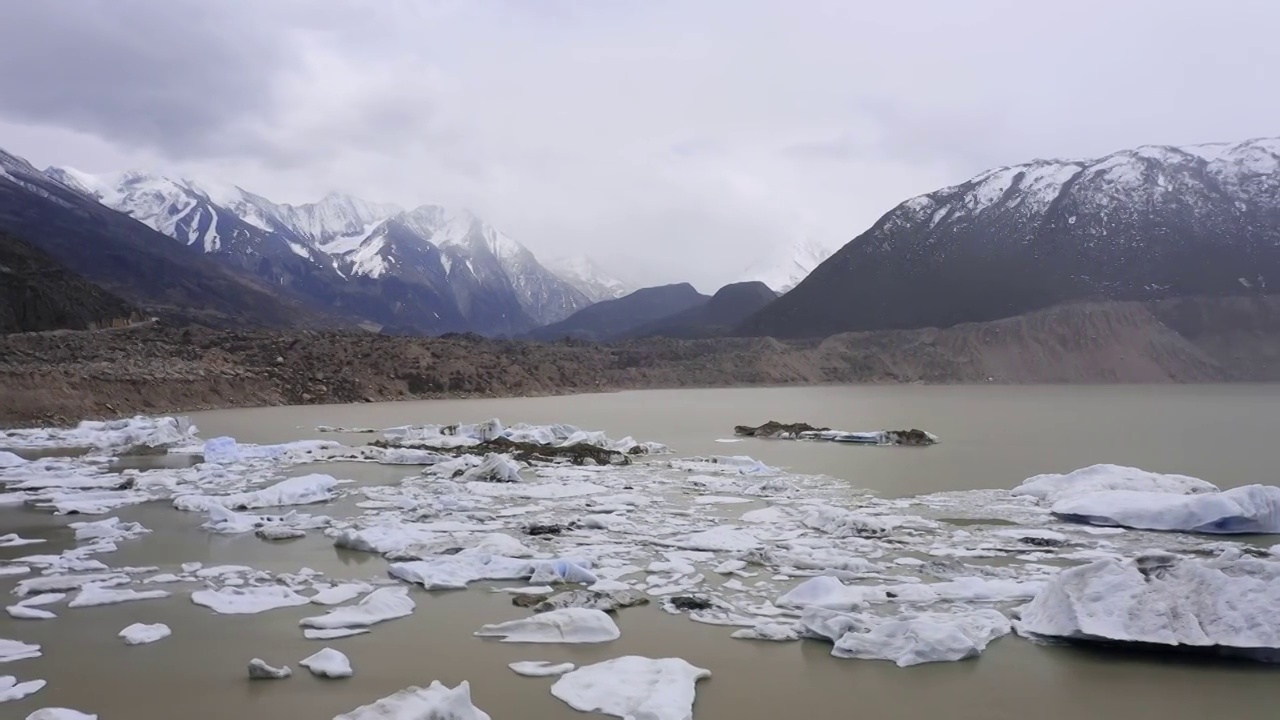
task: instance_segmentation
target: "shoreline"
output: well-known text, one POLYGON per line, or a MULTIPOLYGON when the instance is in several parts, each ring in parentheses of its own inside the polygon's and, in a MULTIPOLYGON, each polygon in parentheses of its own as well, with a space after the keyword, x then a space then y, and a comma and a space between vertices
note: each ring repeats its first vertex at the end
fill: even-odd
POLYGON ((65 424, 91 419, 244 407, 341 404, 411 400, 541 397, 660 389, 908 384, 945 385, 992 384, 1188 384, 1280 381, 1280 301, 1222 298, 1177 300, 1164 303, 1089 303, 1060 306, 1004 320, 948 328, 842 334, 819 341, 782 341, 771 338, 653 339, 609 345, 572 341, 549 343, 454 336, 432 338, 318 331, 233 331, 151 324, 116 332, 88 331, 0 336, 0 427, 65 424))

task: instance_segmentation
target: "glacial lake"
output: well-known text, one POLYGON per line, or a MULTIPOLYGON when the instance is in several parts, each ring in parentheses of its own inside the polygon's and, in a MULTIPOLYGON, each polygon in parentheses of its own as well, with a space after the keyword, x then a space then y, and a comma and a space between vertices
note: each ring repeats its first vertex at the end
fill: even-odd
MULTIPOLYGON (((461 591, 412 591, 414 614, 372 626, 368 634, 326 641, 303 639, 297 621, 329 610, 316 605, 273 609, 259 614, 219 615, 189 600, 198 583, 130 586, 172 591, 170 598, 79 608, 52 603, 55 620, 19 620, 0 614, 0 638, 42 645, 42 657, 0 664, 0 674, 49 684, 26 699, 0 704, 0 718, 23 718, 40 707, 71 707, 107 720, 229 720, 235 718, 331 718, 410 686, 470 681, 473 703, 497 720, 585 717, 548 692, 555 678, 519 677, 506 664, 524 659, 590 664, 625 655, 682 658, 713 673, 698 684, 693 716, 699 720, 774 720, 780 717, 937 718, 987 720, 1042 718, 1273 718, 1280 670, 1264 664, 1080 647, 1037 645, 1011 634, 995 639, 978 658, 900 668, 888 661, 832 658, 830 643, 810 639, 779 643, 729 638, 736 627, 704 623, 663 611, 658 601, 616 612, 619 640, 583 645, 505 643, 472 635, 480 626, 530 615, 495 588, 524 584, 480 580, 461 591), (315 678, 297 662, 327 645, 349 655, 356 675, 345 679, 315 678), (116 633, 131 623, 166 623, 174 634, 153 644, 127 647, 116 633), (254 657, 293 667, 293 678, 249 682, 245 665, 254 657)), ((1280 463, 1280 386, 907 386, 652 391, 564 397, 241 409, 188 414, 203 439, 226 435, 245 443, 267 444, 316 439, 361 446, 378 435, 316 431, 317 426, 381 428, 451 422, 561 423, 669 445, 673 455, 644 459, 609 493, 648 493, 642 464, 696 456, 745 455, 784 471, 781 481, 802 489, 818 475, 824 499, 856 508, 863 497, 902 502, 901 515, 921 513, 946 526, 909 550, 927 561, 930 548, 1011 524, 969 502, 954 513, 910 504, 916 495, 1014 487, 1029 476, 1109 463, 1196 476, 1226 488, 1253 483, 1275 484, 1280 463), (941 444, 925 448, 871 447, 733 438, 733 426, 771 421, 805 421, 850 431, 919 428, 938 434, 941 444)), ((388 561, 376 553, 339 549, 319 529, 287 542, 267 542, 250 533, 218 534, 201 527, 207 515, 181 511, 166 500, 123 506, 100 515, 53 515, 48 509, 0 504, 0 531, 46 542, 0 549, 0 559, 60 553, 77 545, 68 523, 118 518, 143 524, 151 533, 120 541, 117 551, 90 556, 114 568, 154 566, 166 574, 189 562, 242 565, 276 574, 312 568, 332 581, 386 579, 388 561)), ((359 516, 366 497, 349 491, 420 477, 421 467, 338 461, 294 465, 279 474, 325 473, 350 481, 336 502, 291 508, 341 519, 359 516)), ((737 524, 742 514, 771 504, 740 492, 740 504, 698 504, 698 495, 734 497, 735 475, 690 488, 669 482, 651 490, 674 508, 677 494, 694 514, 670 516, 688 529, 737 524)), ((1145 532, 1126 548, 1158 548, 1187 539, 1145 532)), ((1280 537, 1200 538, 1197 542, 1240 541, 1268 548, 1280 537)), ((1002 565, 1005 559, 943 555, 946 562, 1002 565)), ((0 593, 15 602, 11 589, 31 575, 0 576, 0 593)), ((730 579, 699 565, 708 587, 730 579)), ((515 518, 505 531, 532 545, 515 518)), ((786 587, 781 581, 759 591, 772 599, 786 587)), ((184 463, 168 463, 153 472, 182 472, 184 463)), ((562 482, 608 482, 585 474, 562 482)), ((741 583, 771 581, 768 570, 741 583)))

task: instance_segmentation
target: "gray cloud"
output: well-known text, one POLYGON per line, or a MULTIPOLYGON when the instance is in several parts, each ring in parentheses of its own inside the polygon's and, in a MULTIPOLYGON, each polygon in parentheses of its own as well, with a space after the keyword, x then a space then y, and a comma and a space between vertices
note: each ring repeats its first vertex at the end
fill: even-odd
POLYGON ((1266 0, 1241 0, 1215 8, 1189 0, 1083 0, 1067 5, 1003 1, 855 4, 841 0, 602 3, 477 0, 356 2, 347 0, 79 1, 71 13, 65 3, 6 3, 0 15, 0 145, 40 163, 72 164, 93 171, 129 164, 231 181, 283 201, 303 201, 334 189, 407 204, 426 202, 470 206, 540 254, 585 252, 646 282, 692 279, 704 290, 726 281, 767 248, 807 236, 835 246, 853 237, 899 201, 995 167, 1037 157, 1098 155, 1137 144, 1226 140, 1279 133, 1280 97, 1268 90, 1280 67, 1280 47, 1271 38, 1280 7, 1266 0))

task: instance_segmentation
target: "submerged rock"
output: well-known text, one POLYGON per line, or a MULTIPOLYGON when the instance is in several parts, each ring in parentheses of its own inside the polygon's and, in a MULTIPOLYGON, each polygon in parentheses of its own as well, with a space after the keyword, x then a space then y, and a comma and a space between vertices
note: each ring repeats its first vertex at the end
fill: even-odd
POLYGON ((691 596, 675 596, 666 599, 665 604, 678 611, 695 611, 708 610, 715 607, 715 603, 706 598, 691 596))
POLYGON ((1023 610, 1017 629, 1022 635, 1101 643, 1125 643, 1194 649, 1241 656, 1268 662, 1280 662, 1280 616, 1274 610, 1280 606, 1280 562, 1239 557, 1230 559, 1193 560, 1166 553, 1149 553, 1123 562, 1108 558, 1057 573, 1023 610))
POLYGON ((529 536, 552 535, 558 535, 565 531, 568 527, 562 524, 533 524, 526 527, 525 531, 529 536))
POLYGON ((849 432, 814 426, 804 423, 781 423, 774 420, 759 426, 739 425, 734 428, 735 435, 760 438, 799 440, 818 440, 854 444, 877 445, 924 446, 936 444, 938 440, 937 436, 920 429, 868 431, 862 432, 849 432))

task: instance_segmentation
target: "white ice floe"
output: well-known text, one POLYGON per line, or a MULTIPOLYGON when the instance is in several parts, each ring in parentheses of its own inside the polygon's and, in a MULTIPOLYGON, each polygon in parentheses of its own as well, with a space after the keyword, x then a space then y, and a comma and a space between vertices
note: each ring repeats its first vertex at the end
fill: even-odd
POLYGON ((223 587, 217 590, 209 589, 194 591, 191 596, 192 602, 210 609, 219 614, 254 614, 280 608, 307 605, 311 600, 287 587, 279 585, 246 587, 223 587))
POLYGON ((0 451, 0 468, 9 468, 16 467, 27 464, 29 461, 11 452, 5 451, 0 451))
POLYGON ((1099 525, 1151 530, 1194 532, 1216 534, 1280 534, 1280 486, 1249 485, 1220 492, 1189 495, 1121 490, 1102 491, 1070 497, 1054 503, 1050 510, 1060 517, 1099 525))
POLYGON ((217 496, 205 495, 181 495, 175 498, 173 504, 177 509, 200 512, 208 512, 211 506, 216 505, 234 511, 260 508, 310 504, 326 502, 333 499, 332 489, 338 484, 334 476, 323 474, 310 474, 289 478, 270 486, 252 491, 217 496))
POLYGON ((1245 558, 1204 560, 1185 559, 1166 553, 1150 553, 1127 561, 1103 560, 1062 571, 1022 610, 1017 630, 1024 635, 1095 641, 1113 641, 1215 649, 1270 661, 1280 661, 1280 616, 1274 610, 1280 606, 1280 562, 1245 558))
POLYGON ((1101 491, 1119 490, 1179 494, 1215 493, 1219 491, 1217 486, 1197 478, 1182 475, 1154 473, 1137 468, 1108 464, 1097 464, 1064 474, 1041 474, 1027 479, 1011 491, 1012 495, 1030 496, 1048 505, 1070 498, 1101 491))
POLYGON ((482 552, 463 551, 456 554, 391 564, 388 569, 391 575, 407 582, 420 584, 427 590, 463 589, 471 582, 479 580, 524 580, 534 584, 556 582, 593 584, 599 579, 586 567, 587 561, 579 558, 571 559, 562 558, 543 560, 532 560, 494 555, 482 552))
POLYGON ((344 654, 331 648, 325 648, 300 661, 299 664, 309 670, 315 675, 320 677, 335 678, 349 677, 353 675, 353 670, 349 658, 344 654))
POLYGON ((283 515, 262 515, 236 512, 218 505, 210 505, 207 510, 211 519, 202 526, 212 531, 223 534, 236 534, 254 532, 265 539, 281 539, 305 535, 304 530, 327 527, 334 521, 329 516, 303 514, 296 511, 291 511, 283 515))
POLYGON ((709 456, 685 459, 673 460, 668 464, 673 468, 690 472, 715 473, 743 475, 771 475, 780 473, 778 469, 767 465, 762 462, 748 456, 709 456))
POLYGON ((336 628, 322 629, 308 628, 303 631, 304 639, 313 640, 328 640, 370 633, 369 628, 336 628))
POLYGON ((835 537, 863 537, 870 538, 887 536, 889 530, 885 525, 875 519, 840 508, 824 505, 819 505, 811 508, 802 521, 804 525, 835 537))
POLYGON ((326 455, 342 449, 341 443, 329 441, 306 440, 270 445, 240 444, 232 437, 217 437, 205 441, 198 452, 203 455, 206 463, 226 466, 256 460, 282 460, 295 462, 310 459, 324 459, 326 455))
POLYGON ((545 661, 520 661, 509 663, 508 667, 519 675, 530 677, 549 677, 562 675, 575 669, 576 665, 568 662, 555 664, 545 661))
POLYGON ((873 603, 929 604, 942 601, 957 602, 1004 602, 1030 599, 1045 585, 1043 580, 1011 580, 995 578, 961 577, 945 582, 929 583, 905 583, 889 585, 846 585, 832 576, 818 576, 805 581, 778 598, 776 605, 786 607, 816 606, 833 610, 845 610, 862 609, 873 603))
POLYGON ((438 681, 433 681, 427 689, 415 686, 398 691, 371 704, 359 707, 352 711, 335 716, 334 720, 491 720, 489 715, 480 710, 471 702, 469 682, 464 681, 451 690, 438 681))
POLYGON ((374 587, 368 583, 358 582, 344 583, 334 586, 327 586, 319 589, 315 595, 311 596, 310 601, 315 604, 326 605, 340 605, 372 591, 374 587))
POLYGON ((629 720, 692 720, 697 681, 711 676, 710 671, 693 665, 682 659, 672 658, 655 659, 637 656, 625 656, 582 667, 559 678, 551 689, 553 695, 580 712, 596 712, 629 720))
POLYGON ((390 465, 435 465, 450 460, 452 456, 439 453, 434 451, 405 448, 385 448, 377 455, 377 462, 390 465))
POLYGON ((771 641, 780 642, 799 640, 802 627, 796 623, 775 623, 767 622, 740 629, 730 634, 732 638, 771 641))
POLYGON ((45 680, 40 679, 23 682, 18 682, 15 676, 0 676, 0 703, 20 700, 39 691, 47 684, 45 680))
POLYGON ((587 431, 568 424, 534 425, 519 423, 507 427, 497 418, 481 423, 469 424, 408 426, 384 429, 384 435, 394 441, 428 445, 440 448, 468 447, 499 438, 519 442, 562 447, 583 443, 609 450, 631 454, 662 454, 670 451, 664 444, 650 442, 638 442, 629 437, 618 440, 609 439, 603 432, 587 431))
POLYGON ((488 453, 480 464, 467 470, 460 476, 459 481, 464 482, 487 482, 510 483, 520 482, 521 479, 519 473, 521 466, 508 455, 496 453, 488 453))
POLYGON ((608 614, 600 610, 581 608, 564 608, 510 621, 482 626, 474 635, 484 637, 501 637, 503 642, 522 643, 594 643, 607 642, 617 639, 621 633, 614 621, 608 614))
POLYGON ((34 620, 53 619, 57 617, 55 613, 36 607, 27 606, 20 603, 5 608, 6 612, 12 617, 16 619, 34 620))
POLYGON ((87 585, 104 585, 117 582, 128 582, 127 576, 119 573, 94 573, 79 575, 57 575, 26 579, 19 582, 13 592, 20 596, 24 596, 43 593, 52 593, 76 590, 87 585))
POLYGON ((135 538, 148 533, 152 531, 135 522, 123 522, 116 516, 98 521, 69 523, 75 532, 74 536, 77 541, 100 540, 108 540, 114 542, 135 538))
POLYGON ((654 541, 659 544, 688 550, 742 552, 762 547, 762 543, 751 531, 731 525, 721 525, 708 530, 654 541))
POLYGON ((164 598, 171 596, 168 591, 160 590, 140 591, 129 589, 118 589, 86 585, 82 587, 75 597, 68 603, 68 607, 76 608, 109 605, 129 602, 164 598))
POLYGON ((124 639, 126 645, 136 645, 152 643, 171 635, 171 629, 166 625, 161 623, 151 624, 134 623, 123 629, 118 636, 124 639))
POLYGON ((15 533, 8 533, 10 534, 0 535, 0 548, 21 546, 31 544, 37 544, 46 542, 46 539, 33 539, 23 538, 15 533))
POLYGON ((25 720, 98 720, 98 715, 84 713, 76 710, 65 708, 43 708, 28 715, 25 720))
POLYGON ((0 577, 26 574, 30 572, 31 568, 25 565, 14 564, 12 565, 0 565, 0 577))
POLYGON ((289 666, 274 667, 259 658, 253 658, 248 665, 248 674, 251 679, 282 679, 290 677, 293 673, 289 666))
POLYGON ((0 638, 0 663, 5 663, 20 660, 36 658, 41 656, 41 646, 37 644, 30 644, 19 641, 0 638))
POLYGON ((354 605, 335 608, 324 615, 302 619, 299 623, 302 627, 321 629, 348 628, 366 627, 389 620, 407 616, 413 612, 415 605, 407 587, 384 587, 373 591, 354 605))
POLYGON ((167 446, 191 441, 198 430, 184 417, 139 417, 107 421, 83 421, 73 428, 48 428, 0 430, 0 446, 19 448, 35 448, 50 447, 110 449, 136 445, 167 446))
POLYGON ((867 613, 843 613, 811 606, 805 610, 800 622, 807 636, 823 638, 835 644, 831 655, 844 658, 889 660, 901 667, 931 662, 956 661, 978 656, 991 641, 1011 632, 1011 623, 1002 613, 991 609, 983 609, 945 613, 905 613, 899 616, 884 616, 867 613))

